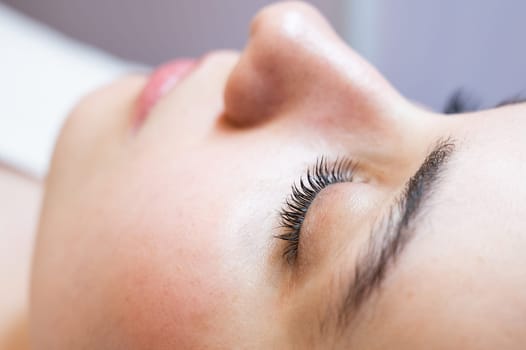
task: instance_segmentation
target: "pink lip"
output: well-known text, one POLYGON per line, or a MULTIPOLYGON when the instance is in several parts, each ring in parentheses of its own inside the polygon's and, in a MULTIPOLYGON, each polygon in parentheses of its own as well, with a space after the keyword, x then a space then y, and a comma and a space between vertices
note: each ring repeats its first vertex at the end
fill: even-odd
POLYGON ((186 77, 189 73, 195 69, 199 62, 199 60, 191 59, 178 59, 162 65, 153 71, 138 99, 138 107, 137 124, 141 124, 144 120, 152 108, 156 105, 159 100, 186 77))

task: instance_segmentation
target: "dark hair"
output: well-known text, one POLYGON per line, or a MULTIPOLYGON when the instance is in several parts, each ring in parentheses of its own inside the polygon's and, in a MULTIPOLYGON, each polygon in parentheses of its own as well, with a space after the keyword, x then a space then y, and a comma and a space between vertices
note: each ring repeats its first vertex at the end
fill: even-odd
MULTIPOLYGON (((466 92, 466 90, 462 89, 458 89, 450 95, 443 109, 443 113, 448 114, 456 114, 460 113, 471 112, 483 109, 482 104, 478 98, 474 94, 466 92)), ((498 107, 526 102, 526 96, 522 92, 512 97, 506 99, 499 103, 493 107, 498 107)))

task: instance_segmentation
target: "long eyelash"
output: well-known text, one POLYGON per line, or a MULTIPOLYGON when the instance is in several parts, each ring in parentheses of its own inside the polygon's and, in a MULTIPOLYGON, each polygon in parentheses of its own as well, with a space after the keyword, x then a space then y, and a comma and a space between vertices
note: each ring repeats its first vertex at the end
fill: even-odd
POLYGON ((346 158, 338 159, 334 162, 329 163, 325 157, 321 157, 316 161, 315 165, 307 170, 305 175, 300 178, 299 182, 292 184, 291 192, 279 214, 280 218, 280 227, 284 232, 274 237, 288 242, 282 255, 289 264, 293 264, 297 257, 300 238, 301 230, 307 211, 318 193, 331 184, 353 181, 354 170, 357 164, 350 159, 346 158))

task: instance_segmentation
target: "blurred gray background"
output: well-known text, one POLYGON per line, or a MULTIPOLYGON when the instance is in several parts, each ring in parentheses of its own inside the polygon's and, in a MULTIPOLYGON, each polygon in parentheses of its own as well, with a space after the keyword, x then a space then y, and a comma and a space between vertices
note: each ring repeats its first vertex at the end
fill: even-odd
MULTIPOLYGON (((407 97, 440 110, 451 93, 457 89, 462 88, 478 97, 485 107, 509 97, 526 92, 526 47, 522 44, 521 33, 526 33, 526 0, 439 0, 433 1, 411 0, 309 0, 327 16, 341 36, 370 61, 407 97)), ((242 48, 246 41, 250 20, 257 10, 272 1, 258 0, 89 0, 0 0, 5 3, 71 36, 124 58, 155 65, 173 57, 198 56, 214 48, 242 48)))

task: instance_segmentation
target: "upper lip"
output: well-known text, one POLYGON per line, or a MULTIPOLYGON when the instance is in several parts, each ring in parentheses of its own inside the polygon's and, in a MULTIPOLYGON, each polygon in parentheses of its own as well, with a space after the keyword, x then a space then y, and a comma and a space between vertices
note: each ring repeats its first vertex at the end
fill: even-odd
POLYGON ((160 66, 152 72, 138 99, 137 123, 140 124, 145 119, 152 108, 156 105, 158 101, 190 74, 197 66, 201 60, 183 59, 179 59, 164 64, 160 66))

